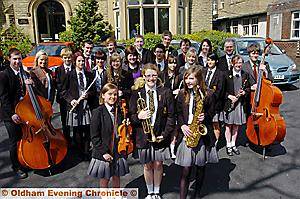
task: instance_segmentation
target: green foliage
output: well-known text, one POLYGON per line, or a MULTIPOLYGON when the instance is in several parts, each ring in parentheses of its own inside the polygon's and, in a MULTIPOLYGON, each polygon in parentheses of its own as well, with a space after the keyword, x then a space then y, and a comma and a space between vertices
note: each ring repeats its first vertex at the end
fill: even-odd
MULTIPOLYGON (((193 34, 175 35, 174 34, 173 39, 180 40, 184 38, 185 38, 199 42, 200 42, 204 39, 207 38, 211 41, 213 45, 213 49, 216 50, 219 46, 223 46, 226 38, 239 37, 239 35, 235 34, 227 33, 219 31, 211 30, 207 30, 209 31, 203 31, 192 33, 193 34)), ((161 43, 161 35, 157 35, 153 33, 148 33, 144 35, 145 44, 144 47, 152 50, 155 46, 156 44, 161 43)), ((134 43, 134 39, 130 39, 126 40, 121 40, 120 42, 125 44, 126 46, 135 44, 134 43)))
POLYGON ((65 41, 73 41, 76 47, 82 46, 83 42, 87 40, 91 40, 96 43, 101 42, 101 39, 103 36, 110 35, 112 31, 112 29, 108 22, 103 20, 103 15, 98 11, 99 6, 97 0, 81 0, 75 9, 75 15, 71 17, 70 24, 70 28, 64 32, 60 33, 60 40, 65 41))
POLYGON ((28 35, 24 34, 21 29, 17 28, 16 26, 12 24, 8 28, 4 29, 0 29, 0 39, 1 37, 0 43, 0 47, 4 54, 7 55, 10 48, 14 47, 19 49, 22 53, 23 57, 24 56, 31 50, 32 44, 31 46, 31 41, 28 35))

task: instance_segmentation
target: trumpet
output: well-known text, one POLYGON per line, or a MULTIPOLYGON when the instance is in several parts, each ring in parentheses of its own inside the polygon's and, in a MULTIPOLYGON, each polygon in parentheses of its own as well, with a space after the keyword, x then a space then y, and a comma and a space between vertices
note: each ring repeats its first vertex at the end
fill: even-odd
POLYGON ((76 101, 76 102, 72 107, 70 111, 71 112, 75 109, 80 102, 82 100, 83 100, 89 90, 95 82, 96 81, 98 77, 98 73, 96 73, 95 77, 91 83, 86 90, 84 90, 82 94, 76 101))
MULTIPOLYGON (((148 119, 142 120, 142 126, 144 133, 148 135, 148 139, 146 139, 150 142, 160 142, 164 139, 155 136, 154 130, 153 129, 153 125, 152 127, 150 118, 146 118, 148 119)), ((143 110, 147 109, 146 101, 141 97, 141 93, 139 91, 138 93, 139 97, 137 101, 137 105, 138 113, 143 110)))

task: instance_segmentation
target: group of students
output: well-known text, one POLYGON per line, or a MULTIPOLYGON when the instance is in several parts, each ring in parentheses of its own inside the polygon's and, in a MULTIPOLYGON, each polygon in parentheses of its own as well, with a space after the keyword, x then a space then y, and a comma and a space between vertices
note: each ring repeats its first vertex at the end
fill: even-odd
POLYGON ((54 98, 60 106, 61 120, 64 134, 69 144, 79 148, 83 159, 90 161, 87 174, 100 179, 100 187, 107 187, 111 178, 113 187, 120 187, 120 177, 129 173, 129 167, 126 160, 129 154, 121 154, 116 150, 119 138, 118 127, 124 120, 120 107, 121 99, 125 100, 129 108, 129 123, 133 129, 132 139, 135 147, 135 155, 144 167, 144 176, 148 193, 147 198, 160 198, 160 187, 163 175, 163 161, 174 158, 176 164, 182 166, 182 171, 180 183, 180 198, 186 198, 188 191, 191 168, 196 166, 196 187, 195 196, 199 192, 204 178, 205 164, 210 163, 218 163, 218 156, 216 147, 221 131, 221 124, 225 124, 226 151, 229 156, 241 154, 235 144, 240 126, 246 123, 250 108, 250 92, 255 90, 258 70, 262 70, 267 78, 272 79, 271 73, 268 65, 260 64, 258 59, 261 46, 252 43, 248 48, 250 60, 245 63, 240 55, 234 55, 234 40, 226 39, 224 47, 225 55, 219 58, 212 51, 212 45, 209 39, 202 40, 199 55, 195 50, 188 39, 181 39, 180 46, 182 53, 178 55, 176 50, 169 45, 173 35, 167 30, 162 35, 162 43, 156 45, 152 52, 144 48, 144 38, 140 35, 136 36, 134 45, 126 47, 125 54, 119 54, 116 49, 116 41, 110 37, 106 42, 108 52, 98 51, 92 54, 93 42, 85 42, 82 51, 72 52, 69 48, 62 49, 61 56, 64 63, 53 72, 47 67, 48 57, 45 51, 39 51, 36 55, 34 66, 28 72, 29 79, 25 80, 18 78, 22 58, 19 50, 11 49, 9 53, 10 66, 0 73, 0 96, 4 122, 9 135, 10 143, 10 155, 14 169, 20 178, 26 178, 27 174, 18 162, 17 155, 17 145, 20 135, 20 118, 15 114, 14 109, 25 93, 24 84, 32 84, 35 92, 54 103, 54 98), (188 147, 184 138, 194 136, 190 128, 192 123, 203 124, 207 127, 207 134, 201 137, 196 147, 188 147), (144 133, 144 122, 147 118, 158 142, 150 142, 149 135, 144 133), (203 106, 203 111, 194 119, 195 108, 200 102, 203 106), (144 98, 147 108, 140 110, 138 100, 144 98))

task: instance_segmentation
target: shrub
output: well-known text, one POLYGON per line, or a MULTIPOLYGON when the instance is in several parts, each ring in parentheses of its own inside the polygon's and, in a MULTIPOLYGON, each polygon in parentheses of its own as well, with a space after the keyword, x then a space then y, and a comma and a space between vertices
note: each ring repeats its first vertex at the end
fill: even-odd
POLYGON ((4 29, 0 29, 0 36, 1 38, 0 43, 1 49, 2 49, 4 54, 7 55, 10 48, 14 47, 19 49, 22 53, 23 57, 24 56, 30 51, 32 46, 31 41, 28 35, 24 34, 21 29, 18 28, 14 25, 10 25, 8 28, 4 29))

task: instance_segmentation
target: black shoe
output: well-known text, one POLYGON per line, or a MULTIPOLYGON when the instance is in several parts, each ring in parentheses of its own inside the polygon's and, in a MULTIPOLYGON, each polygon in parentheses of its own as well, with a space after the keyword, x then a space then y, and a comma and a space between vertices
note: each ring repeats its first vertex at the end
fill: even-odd
POLYGON ((28 174, 25 172, 19 169, 15 171, 16 175, 17 178, 20 179, 24 179, 28 177, 28 174))
POLYGON ((228 156, 233 156, 233 152, 231 147, 226 147, 226 152, 228 156))
POLYGON ((240 153, 239 149, 235 146, 234 147, 233 145, 232 150, 236 155, 240 155, 240 153))

